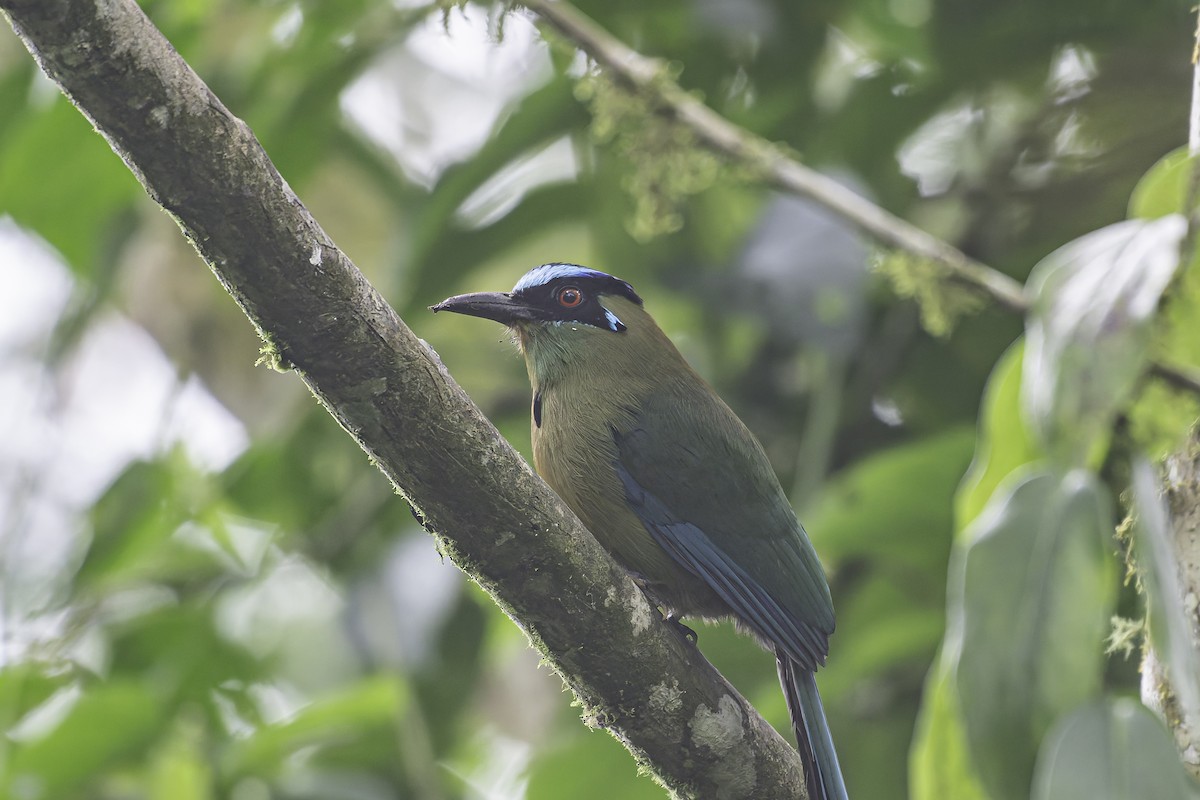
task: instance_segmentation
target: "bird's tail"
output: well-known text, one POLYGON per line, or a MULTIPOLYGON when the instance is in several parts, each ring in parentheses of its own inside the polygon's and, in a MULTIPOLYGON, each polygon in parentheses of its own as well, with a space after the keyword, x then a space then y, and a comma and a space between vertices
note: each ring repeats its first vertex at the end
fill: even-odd
POLYGON ((848 800, 836 753, 816 684, 814 673, 799 666, 781 650, 776 649, 778 671, 803 764, 808 791, 811 800, 848 800))

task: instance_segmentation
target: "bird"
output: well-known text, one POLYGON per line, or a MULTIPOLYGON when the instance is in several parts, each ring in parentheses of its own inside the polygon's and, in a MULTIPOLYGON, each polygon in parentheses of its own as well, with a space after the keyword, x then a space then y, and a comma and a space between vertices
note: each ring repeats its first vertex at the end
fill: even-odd
POLYGON ((628 282, 603 272, 571 263, 545 263, 526 272, 509 292, 481 292, 453 296, 429 308, 493 320, 508 326, 525 361, 532 390, 531 425, 534 468, 681 633, 697 639, 680 618, 728 619, 774 653, 811 800, 848 800, 843 778, 815 680, 815 671, 825 663, 835 625, 831 592, 819 558, 783 491, 762 446, 748 428, 688 362, 645 309, 644 302, 628 282))

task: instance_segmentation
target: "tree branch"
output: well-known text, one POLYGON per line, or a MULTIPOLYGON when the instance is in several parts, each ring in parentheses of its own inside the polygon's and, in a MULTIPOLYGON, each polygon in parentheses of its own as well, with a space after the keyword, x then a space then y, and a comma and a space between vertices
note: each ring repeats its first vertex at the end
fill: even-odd
MULTIPOLYGON (((1172 597, 1189 621, 1190 642, 1172 642, 1172 647, 1190 646, 1200 658, 1200 615, 1196 603, 1200 595, 1200 539, 1195 535, 1200 523, 1200 433, 1193 431, 1186 444, 1166 460, 1163 483, 1163 490, 1168 504, 1171 532, 1169 543, 1178 571, 1178 596, 1172 597)), ((1141 666, 1142 676, 1141 695, 1144 703, 1158 713, 1171 732, 1185 767, 1195 779, 1200 780, 1200 722, 1180 699, 1175 685, 1182 680, 1194 680, 1195 676, 1173 675, 1148 638, 1141 666)), ((1186 267, 1194 258, 1200 222, 1200 162, 1194 162, 1190 170, 1185 202, 1188 215, 1188 230, 1179 250, 1186 267)), ((1193 76, 1189 132, 1189 154, 1194 160, 1200 153, 1200 13, 1198 13, 1192 54, 1193 76)), ((1181 275, 1176 275, 1175 282, 1182 282, 1181 275)))
POLYGON ((657 612, 550 489, 535 475, 448 375, 431 348, 416 338, 309 214, 273 166, 248 127, 225 108, 131 0, 0 0, 15 29, 43 69, 87 116, 159 204, 174 216, 191 242, 261 333, 279 362, 292 365, 312 391, 421 514, 443 552, 489 592, 525 631, 580 699, 590 722, 609 728, 676 796, 702 798, 803 797, 803 782, 797 754, 690 645, 659 622, 657 612))
MULTIPOLYGON (((1181 451, 1167 458, 1164 471, 1163 488, 1170 519, 1169 547, 1178 571, 1178 595, 1169 601, 1178 603, 1189 622, 1190 641, 1172 641, 1172 647, 1191 647, 1200 652, 1200 619, 1196 606, 1196 598, 1200 596, 1200 538, 1195 534, 1200 525, 1200 439, 1194 434, 1181 451)), ((1144 704, 1158 713, 1171 732, 1185 767, 1193 778, 1200 780, 1200 724, 1180 701, 1175 686, 1177 680, 1195 680, 1196 676, 1173 676, 1151 642, 1147 639, 1141 665, 1141 697, 1144 704)))
MULTIPOLYGON (((590 56, 613 77, 631 89, 654 99, 658 107, 687 127, 710 149, 763 177, 764 182, 780 190, 808 198, 837 213, 886 247, 893 247, 941 266, 948 280, 960 284, 1008 312, 1024 315, 1031 305, 1020 282, 973 259, 950 244, 909 223, 789 156, 783 149, 725 119, 670 79, 663 64, 631 49, 571 5, 561 0, 521 0, 522 4, 590 56)), ((1200 394, 1200 374, 1194 369, 1152 361, 1146 371, 1177 390, 1200 394)))

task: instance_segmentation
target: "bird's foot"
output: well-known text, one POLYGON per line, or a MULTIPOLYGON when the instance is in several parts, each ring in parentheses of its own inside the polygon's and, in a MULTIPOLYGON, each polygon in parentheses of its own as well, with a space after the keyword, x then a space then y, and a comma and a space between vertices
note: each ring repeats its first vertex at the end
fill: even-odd
POLYGON ((674 630, 693 645, 698 644, 698 634, 691 628, 679 621, 678 617, 672 613, 664 617, 664 621, 674 630))

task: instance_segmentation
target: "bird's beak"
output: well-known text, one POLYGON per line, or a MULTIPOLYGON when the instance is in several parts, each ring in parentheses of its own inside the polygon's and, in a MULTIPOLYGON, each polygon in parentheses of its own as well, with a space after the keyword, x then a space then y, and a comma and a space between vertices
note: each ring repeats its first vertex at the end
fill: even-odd
POLYGON ((510 326, 523 322, 535 321, 545 317, 542 312, 518 299, 509 293, 483 292, 453 296, 429 308, 434 312, 446 311, 493 320, 510 326))

